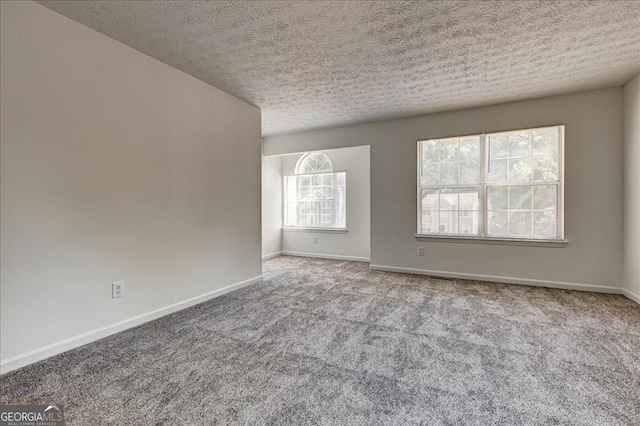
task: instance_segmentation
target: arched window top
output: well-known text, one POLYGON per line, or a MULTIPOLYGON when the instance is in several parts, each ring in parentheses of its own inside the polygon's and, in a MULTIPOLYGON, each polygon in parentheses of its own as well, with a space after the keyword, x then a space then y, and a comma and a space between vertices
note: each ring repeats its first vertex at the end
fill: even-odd
POLYGON ((332 163, 330 159, 326 154, 317 152, 311 152, 303 155, 298 161, 296 167, 296 174, 314 173, 321 172, 330 172, 333 170, 332 163))

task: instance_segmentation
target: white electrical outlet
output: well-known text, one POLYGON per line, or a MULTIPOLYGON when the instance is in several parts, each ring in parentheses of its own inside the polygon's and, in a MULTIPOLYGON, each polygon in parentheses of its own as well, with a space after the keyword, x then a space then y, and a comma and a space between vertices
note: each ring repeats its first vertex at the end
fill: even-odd
POLYGON ((112 282, 112 298, 116 298, 123 297, 124 295, 124 281, 120 281, 116 282, 112 282))
POLYGON ((318 238, 319 237, 315 236, 313 238, 313 244, 317 244, 318 242, 318 238))
POLYGON ((418 256, 424 256, 424 249, 423 247, 419 247, 418 246, 417 251, 418 256))

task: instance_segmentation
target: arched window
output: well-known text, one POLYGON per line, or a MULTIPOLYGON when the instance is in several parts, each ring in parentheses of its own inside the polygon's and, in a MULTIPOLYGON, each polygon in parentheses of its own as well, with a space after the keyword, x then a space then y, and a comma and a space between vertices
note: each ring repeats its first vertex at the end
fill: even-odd
POLYGON ((320 152, 310 152, 301 156, 296 165, 295 174, 285 176, 285 227, 346 229, 346 172, 334 172, 331 159, 325 154, 320 152))
POLYGON ((314 173, 333 170, 332 163, 330 159, 326 154, 317 152, 311 152, 313 153, 308 153, 301 156, 297 163, 296 168, 296 174, 314 173))

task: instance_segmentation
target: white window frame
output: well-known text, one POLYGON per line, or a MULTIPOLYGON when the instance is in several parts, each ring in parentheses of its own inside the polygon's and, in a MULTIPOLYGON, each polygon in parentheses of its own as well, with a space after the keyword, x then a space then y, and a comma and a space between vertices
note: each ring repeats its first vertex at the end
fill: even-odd
MULTIPOLYGON (((314 172, 298 173, 297 172, 306 157, 316 152, 310 152, 301 156, 296 165, 295 169, 296 173, 284 174, 282 183, 283 191, 283 208, 282 212, 283 224, 283 231, 288 232, 308 232, 331 233, 348 233, 346 212, 347 196, 347 188, 346 184, 347 178, 347 173, 343 170, 333 170, 332 163, 327 155, 331 169, 314 172), (330 175, 334 175, 334 180, 337 184, 337 174, 344 174, 345 178, 344 195, 345 219, 345 227, 302 226, 294 225, 287 225, 287 213, 288 200, 287 181, 291 176, 296 178, 296 193, 298 190, 298 182, 302 176, 311 178, 317 175, 330 175)), ((337 220, 338 212, 338 186, 334 184, 334 192, 333 196, 334 204, 333 215, 337 220)))
POLYGON ((417 233, 414 237, 418 240, 452 242, 521 245, 558 247, 564 247, 569 243, 564 237, 564 188, 565 184, 564 175, 565 127, 562 123, 528 128, 486 132, 456 136, 448 136, 417 140, 417 233), (559 128, 558 151, 558 176, 556 197, 557 213, 556 223, 557 227, 557 238, 544 238, 532 237, 522 238, 503 236, 497 237, 488 235, 487 186, 549 185, 549 182, 511 182, 505 183, 487 182, 487 177, 489 170, 489 145, 487 141, 487 137, 494 134, 541 129, 555 127, 559 128), (437 189, 436 185, 421 186, 422 161, 421 142, 445 139, 455 138, 458 137, 480 137, 480 184, 441 185, 445 188, 466 187, 478 187, 478 235, 458 234, 422 233, 422 189, 427 188, 437 189))

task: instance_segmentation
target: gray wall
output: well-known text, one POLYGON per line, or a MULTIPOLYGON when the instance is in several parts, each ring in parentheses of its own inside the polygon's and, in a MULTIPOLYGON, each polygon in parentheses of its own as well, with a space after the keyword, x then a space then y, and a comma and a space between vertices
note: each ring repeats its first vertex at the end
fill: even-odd
MULTIPOLYGON (((347 172, 346 185, 346 222, 348 233, 340 233, 302 232, 283 230, 283 251, 288 254, 307 255, 320 255, 324 257, 343 258, 368 261, 370 256, 370 158, 369 145, 356 147, 321 151, 331 158, 334 171, 343 171, 347 172), (313 244, 313 237, 317 237, 317 244, 313 244)), ((301 154, 282 156, 282 169, 284 175, 294 173, 296 164, 301 154)))
POLYGON ((278 254, 282 252, 282 214, 283 210, 282 197, 282 156, 272 156, 268 157, 262 156, 262 256, 266 258, 278 254))
POLYGON ((628 295, 640 303, 640 74, 631 81, 624 87, 625 139, 624 155, 625 161, 624 198, 625 202, 624 219, 624 288, 628 295))
POLYGON ((261 126, 259 109, 248 104, 32 2, 1 2, 1 289, 1 356, 3 361, 223 287, 261 275, 260 251, 260 174, 261 126), (111 281, 125 280, 125 297, 111 300, 111 281))
POLYGON ((388 267, 430 271, 526 283, 598 290, 620 291, 622 282, 622 242, 623 174, 622 170, 623 130, 623 88, 613 88, 457 111, 265 138, 264 153, 268 155, 362 145, 371 145, 371 263, 388 267), (533 247, 416 241, 416 141, 422 139, 542 126, 552 124, 566 124, 565 197, 565 236, 570 242, 566 248, 533 247), (425 257, 417 257, 417 246, 424 246, 425 257))

